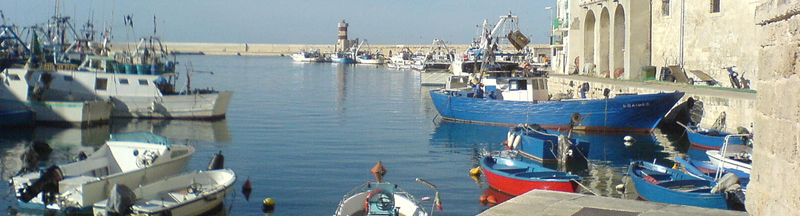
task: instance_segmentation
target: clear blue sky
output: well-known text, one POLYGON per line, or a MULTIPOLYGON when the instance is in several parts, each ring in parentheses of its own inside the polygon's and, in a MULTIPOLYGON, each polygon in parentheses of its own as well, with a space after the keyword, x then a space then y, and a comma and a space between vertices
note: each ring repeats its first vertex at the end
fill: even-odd
MULTIPOLYGON (((368 39, 370 44, 430 44, 435 37, 453 44, 467 44, 476 36, 477 30, 476 26, 486 20, 493 24, 497 22, 499 16, 506 15, 510 12, 519 17, 521 31, 536 44, 547 44, 550 31, 549 21, 550 13, 545 7, 555 7, 555 0, 343 0, 143 0, 60 0, 61 15, 72 17, 77 29, 93 15, 94 26, 100 30, 105 22, 113 25, 114 41, 120 42, 152 34, 153 28, 153 16, 157 17, 158 34, 167 42, 257 43, 296 44, 335 44, 337 37, 337 23, 344 19, 349 23, 349 38, 368 39), (124 27, 123 16, 133 14, 136 35, 124 27)), ((46 22, 54 13, 55 0, 1 0, 0 6, 7 24, 26 26, 46 22)))

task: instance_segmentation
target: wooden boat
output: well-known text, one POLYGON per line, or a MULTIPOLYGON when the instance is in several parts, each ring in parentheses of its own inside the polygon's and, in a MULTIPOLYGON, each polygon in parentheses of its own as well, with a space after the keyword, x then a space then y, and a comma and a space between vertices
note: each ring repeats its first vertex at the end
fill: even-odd
POLYGON ((570 139, 563 135, 548 134, 546 130, 528 125, 523 125, 510 128, 508 134, 508 138, 505 142, 508 148, 514 150, 518 150, 527 154, 534 159, 541 162, 553 162, 558 161, 560 157, 567 160, 574 159, 579 159, 586 160, 589 154, 590 143, 586 141, 572 138, 570 139), (565 152, 560 151, 561 148, 565 149, 565 152), (560 144, 564 144, 564 146, 560 148, 560 144))
MULTIPOLYGON (((686 129, 687 135, 692 147, 703 150, 719 150, 723 145, 725 143, 726 137, 733 134, 713 129, 694 126, 688 126, 681 124, 679 124, 686 129)), ((746 143, 744 137, 734 137, 729 139, 728 140, 728 145, 742 145, 746 143)))
POLYGON ((532 190, 548 190, 568 192, 577 192, 578 184, 582 177, 570 174, 549 169, 537 164, 525 162, 500 156, 486 155, 481 160, 480 165, 481 169, 485 176, 486 180, 490 186, 502 192, 517 196, 532 190))
MULTIPOLYGON (((119 202, 111 205, 108 201, 119 200, 111 198, 94 203, 92 212, 96 216, 104 216, 110 213, 127 213, 137 215, 199 215, 220 205, 225 196, 230 192, 236 179, 235 173, 230 169, 219 169, 221 170, 198 171, 177 175, 134 188, 129 196, 135 198, 134 202, 129 203, 119 202)), ((109 198, 118 194, 109 194, 109 198)), ((127 196, 123 192, 119 196, 127 196)))
POLYGON ((182 144, 172 144, 165 137, 145 132, 112 134, 109 140, 96 151, 83 160, 65 164, 52 166, 40 172, 26 173, 18 176, 12 177, 11 181, 17 198, 22 208, 38 210, 47 209, 68 212, 76 212, 91 211, 91 207, 94 203, 107 198, 107 187, 117 183, 131 187, 145 184, 177 174, 184 169, 186 164, 195 151, 194 147, 182 144))
POLYGON ((727 193, 722 184, 718 184, 712 180, 687 174, 682 171, 647 162, 639 161, 631 163, 628 169, 628 174, 631 178, 635 188, 641 198, 649 201, 683 205, 688 205, 709 208, 728 209, 727 193))
POLYGON ((705 179, 712 180, 720 176, 723 176, 728 173, 731 173, 735 175, 739 178, 742 188, 746 189, 750 178, 750 174, 734 169, 725 169, 717 166, 709 162, 705 161, 699 161, 688 159, 684 159, 676 156, 675 161, 680 164, 681 164, 686 172, 691 174, 705 179))
MULTIPOLYGON (((371 216, 375 215, 396 216, 428 216, 428 214, 416 198, 399 187, 395 184, 382 181, 383 175, 387 172, 380 161, 373 169, 373 174, 376 178, 376 182, 367 182, 355 188, 345 195, 339 204, 333 216, 351 216, 360 215, 371 216)), ((417 181, 427 185, 436 191, 436 186, 418 178, 417 181)), ((438 190, 436 196, 435 205, 441 206, 438 199, 438 190)))

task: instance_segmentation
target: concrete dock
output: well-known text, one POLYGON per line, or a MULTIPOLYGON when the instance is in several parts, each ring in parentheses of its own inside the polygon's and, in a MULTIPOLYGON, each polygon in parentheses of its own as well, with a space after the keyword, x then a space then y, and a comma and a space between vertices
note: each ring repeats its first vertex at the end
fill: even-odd
POLYGON ((699 215, 732 216, 737 216, 748 215, 748 212, 713 209, 704 208, 634 200, 562 192, 539 190, 534 190, 499 204, 477 215, 480 216, 535 215, 544 215, 599 216, 606 215, 625 216, 629 215, 652 216, 668 216, 699 215))

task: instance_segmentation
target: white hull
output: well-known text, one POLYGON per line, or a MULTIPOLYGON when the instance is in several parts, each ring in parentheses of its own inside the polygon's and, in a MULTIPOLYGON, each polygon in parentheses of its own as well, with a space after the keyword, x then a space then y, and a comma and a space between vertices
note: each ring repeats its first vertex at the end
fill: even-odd
MULTIPOLYGON (((136 203, 132 206, 133 214, 138 215, 156 215, 169 212, 169 215, 199 215, 210 210, 220 205, 225 197, 232 190, 232 185, 236 179, 235 173, 229 169, 222 169, 224 170, 200 171, 174 176, 136 188, 132 188, 136 196, 136 203), (192 193, 186 189, 194 183, 199 184, 198 191, 200 192, 192 193)), ((95 216, 104 216, 109 214, 106 211, 107 199, 93 204, 93 212, 95 216)))
MULTIPOLYGON (((47 73, 52 78, 46 89, 41 94, 45 101, 65 98, 76 101, 110 100, 113 105, 113 109, 110 113, 111 117, 155 118, 202 119, 224 118, 228 108, 233 92, 229 91, 218 92, 214 91, 196 92, 169 94, 162 94, 155 82, 164 76, 97 72, 67 70, 47 71, 33 71, 32 77, 39 77, 47 73), (97 80, 104 80, 105 84, 101 87, 97 80)), ((90 111, 102 114, 101 109, 93 107, 90 111)), ((17 74, 25 74, 24 70, 20 71, 13 71, 17 74)), ((79 115, 83 117, 88 117, 88 115, 79 115)))
POLYGON ((751 169, 752 165, 751 164, 731 159, 730 157, 735 154, 740 152, 728 152, 725 157, 722 156, 719 150, 707 150, 706 153, 712 163, 718 167, 722 167, 725 169, 734 169, 739 170, 748 174, 750 174, 751 169))
MULTIPOLYGON (((368 192, 361 192, 350 197, 346 199, 341 203, 337 212, 339 214, 334 214, 334 216, 342 216, 355 215, 360 212, 363 213, 364 211, 364 200, 368 197, 368 192)), ((427 216, 428 214, 423 211, 422 207, 418 206, 410 199, 402 194, 396 194, 394 195, 395 207, 399 208, 399 215, 404 216, 427 216)))
POLYGON ((11 68, 4 71, 0 76, 0 80, 5 80, 4 88, 0 88, 0 100, 3 100, 5 105, 14 106, 17 108, 28 108, 36 112, 35 119, 38 122, 54 123, 58 124, 87 125, 98 123, 107 123, 110 119, 112 104, 106 101, 100 100, 80 100, 63 101, 66 97, 41 100, 41 101, 32 100, 30 95, 32 90, 37 86, 29 84, 34 82, 31 77, 27 76, 27 70, 20 68, 11 68))
MULTIPOLYGON (((96 202, 107 198, 107 190, 114 184, 121 184, 131 187, 144 184, 171 176, 182 171, 195 151, 193 147, 185 145, 173 145, 169 147, 163 145, 126 141, 111 141, 84 160, 58 166, 64 178, 58 181, 59 192, 56 196, 56 200, 61 200, 56 204, 47 205, 47 209, 62 210, 69 208, 86 209, 96 202), (145 155, 148 150, 160 155, 151 165, 143 165, 139 164, 140 157, 145 155)), ((21 197, 20 190, 33 183, 40 178, 40 172, 34 172, 11 178, 18 197, 21 197)), ((39 206, 44 207, 42 200, 42 192, 25 204, 29 206, 39 206)))
POLYGON ((196 119, 221 118, 225 116, 233 93, 232 91, 223 91, 218 93, 214 93, 183 95, 165 95, 160 98, 127 96, 113 97, 114 108, 111 114, 114 117, 151 118, 165 118, 170 119, 174 118, 183 119, 196 119))
POLYGON ((112 103, 105 101, 92 101, 78 102, 56 101, 47 101, 43 102, 29 102, 30 106, 36 113, 36 122, 61 123, 67 123, 75 125, 89 125, 101 123, 108 123, 109 121, 112 108, 112 103))
POLYGON ((357 62, 363 64, 383 64, 385 62, 384 59, 365 59, 357 58, 357 62))

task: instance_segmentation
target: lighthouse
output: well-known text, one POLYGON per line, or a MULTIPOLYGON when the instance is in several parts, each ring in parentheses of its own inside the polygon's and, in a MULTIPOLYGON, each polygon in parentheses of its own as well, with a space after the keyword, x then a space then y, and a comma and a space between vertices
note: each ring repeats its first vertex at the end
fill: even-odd
POLYGON ((340 47, 341 50, 345 50, 350 47, 350 42, 348 39, 347 32, 347 28, 349 24, 344 21, 346 20, 342 20, 342 22, 338 24, 338 42, 337 46, 340 47))

